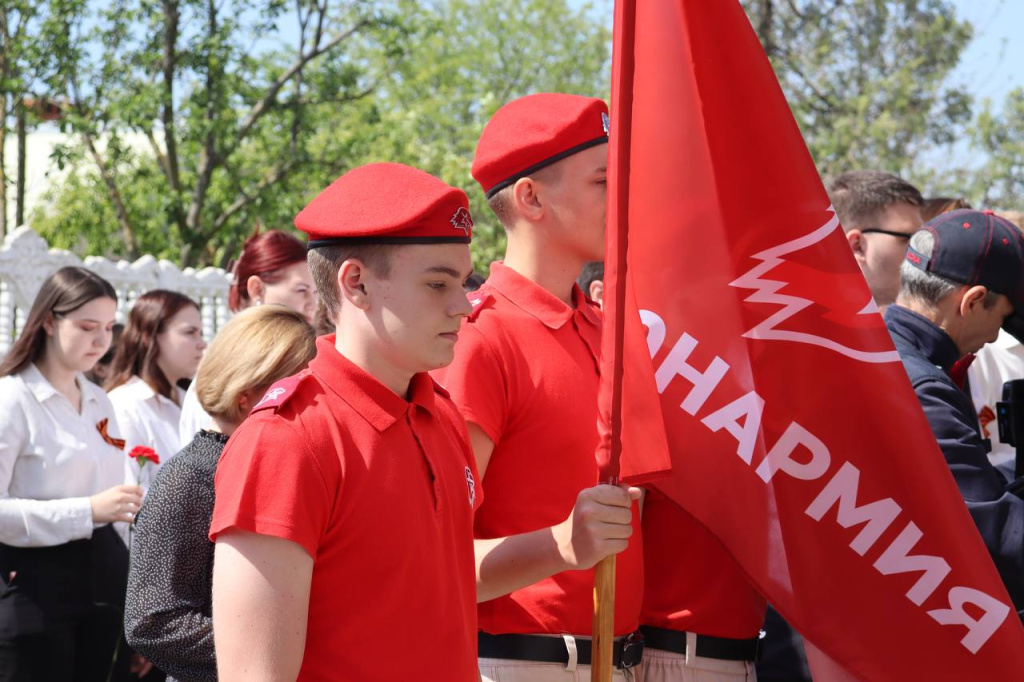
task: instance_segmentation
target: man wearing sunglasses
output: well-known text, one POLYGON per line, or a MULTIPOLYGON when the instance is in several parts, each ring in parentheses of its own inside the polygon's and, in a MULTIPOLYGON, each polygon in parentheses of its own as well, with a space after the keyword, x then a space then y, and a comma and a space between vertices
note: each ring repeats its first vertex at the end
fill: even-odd
POLYGON ((899 290, 899 269, 907 251, 909 239, 923 224, 920 208, 925 202, 916 187, 893 175, 875 170, 859 170, 845 173, 835 178, 829 187, 829 194, 856 258, 877 305, 883 308, 893 303, 899 290))

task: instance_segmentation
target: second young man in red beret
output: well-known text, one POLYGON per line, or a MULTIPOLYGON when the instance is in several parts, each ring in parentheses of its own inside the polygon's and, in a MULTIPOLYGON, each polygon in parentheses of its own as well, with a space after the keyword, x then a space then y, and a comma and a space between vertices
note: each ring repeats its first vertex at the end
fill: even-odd
POLYGON ((453 365, 438 374, 466 419, 486 495, 475 519, 480 639, 480 667, 483 680, 536 680, 581 679, 588 674, 593 606, 594 565, 603 557, 619 553, 615 613, 615 659, 627 679, 641 649, 630 636, 637 629, 642 595, 642 552, 636 503, 640 490, 596 485, 597 404, 601 319, 599 310, 574 283, 585 262, 603 259, 607 152, 607 106, 599 99, 560 94, 539 94, 518 99, 502 107, 485 127, 476 152, 472 171, 509 236, 505 261, 492 264, 487 284, 470 296, 475 310, 463 326, 453 365))
POLYGON ((213 620, 219 674, 222 681, 321 680, 473 682, 478 679, 476 652, 477 625, 472 520, 482 497, 464 423, 452 403, 426 372, 450 363, 461 322, 471 310, 461 287, 472 271, 469 249, 472 225, 465 194, 418 170, 397 164, 375 164, 350 171, 316 197, 296 218, 296 226, 309 234, 311 272, 325 304, 336 318, 337 336, 320 337, 310 369, 273 386, 230 440, 216 475, 216 502, 210 536, 216 542, 213 587, 213 620))

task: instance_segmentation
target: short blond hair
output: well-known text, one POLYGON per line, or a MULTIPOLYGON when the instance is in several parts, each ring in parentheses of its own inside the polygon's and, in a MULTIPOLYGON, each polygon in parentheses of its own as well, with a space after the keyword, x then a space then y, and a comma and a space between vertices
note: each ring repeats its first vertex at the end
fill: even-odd
POLYGON ((198 370, 196 380, 196 394, 203 409, 213 417, 237 423, 246 417, 239 409, 238 398, 248 391, 262 389, 303 369, 315 355, 315 331, 301 313, 281 305, 263 305, 244 310, 221 329, 206 351, 198 370))

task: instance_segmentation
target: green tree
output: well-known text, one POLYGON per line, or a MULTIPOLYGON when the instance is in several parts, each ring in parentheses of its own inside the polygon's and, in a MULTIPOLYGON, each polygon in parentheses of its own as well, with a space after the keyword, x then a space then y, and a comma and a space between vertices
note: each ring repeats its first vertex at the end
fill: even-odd
MULTIPOLYGON (((395 55, 396 22, 393 3, 353 1, 338 6, 326 0, 296 0, 289 16, 284 0, 119 0, 108 5, 51 0, 45 9, 47 19, 64 38, 52 46, 54 68, 47 79, 51 100, 66 102, 61 126, 73 135, 71 143, 57 150, 57 163, 92 169, 101 183, 74 180, 71 186, 101 189, 115 220, 104 244, 89 243, 134 259, 143 252, 140 228, 160 223, 167 243, 159 252, 175 251, 183 265, 214 261, 225 241, 237 241, 266 189, 282 183, 303 163, 305 143, 314 130, 305 117, 312 103, 304 78, 318 58, 335 57, 340 64, 331 83, 331 101, 340 105, 364 97, 383 75, 344 57, 344 50, 356 42, 374 43, 383 55, 395 55), (130 206, 127 195, 144 193, 130 184, 144 182, 149 206, 130 206), (294 24, 293 35, 282 29, 290 16, 294 24)), ((56 211, 40 221, 48 237, 76 231, 78 215, 65 209, 84 204, 58 189, 56 211)))
POLYGON ((936 148, 949 145, 963 135, 971 115, 971 98, 964 89, 950 85, 950 76, 972 36, 971 24, 957 19, 952 1, 942 0, 743 0, 743 4, 770 58, 820 172, 827 176, 855 168, 881 168, 913 178, 918 176, 921 160, 936 148))
POLYGON ((348 111, 357 115, 343 126, 350 133, 342 138, 325 134, 323 152, 330 158, 348 157, 354 164, 382 160, 398 161, 420 167, 467 191, 474 220, 474 266, 485 275, 489 264, 504 252, 505 233, 487 206, 482 192, 470 174, 471 162, 482 127, 498 107, 514 98, 536 92, 564 92, 608 98, 610 67, 610 25, 603 22, 591 6, 559 0, 444 0, 421 6, 415 17, 416 41, 383 92, 348 111))
POLYGON ((971 132, 971 140, 975 148, 981 150, 985 156, 985 162, 970 173, 970 196, 977 206, 990 206, 1006 209, 1024 210, 1024 88, 1016 88, 1007 95, 999 113, 994 110, 991 102, 986 101, 978 115, 971 132))
MULTIPOLYGON (((95 98, 106 108, 81 106, 69 113, 68 126, 83 143, 59 150, 59 161, 77 170, 50 190, 48 205, 37 210, 32 223, 51 243, 78 251, 130 257, 145 252, 194 264, 224 264, 254 223, 286 228, 305 202, 347 169, 371 161, 397 161, 420 167, 468 191, 477 225, 473 256, 480 271, 504 249, 504 236, 468 173, 475 145, 485 120, 505 101, 526 93, 551 90, 606 96, 611 31, 590 8, 563 0, 404 0, 386 5, 377 2, 373 21, 321 59, 308 61, 246 133, 242 143, 230 146, 266 93, 266 84, 281 81, 298 50, 269 45, 272 29, 232 27, 216 44, 235 46, 215 63, 230 65, 213 95, 207 95, 211 54, 220 54, 200 31, 189 42, 182 38, 173 92, 166 92, 160 41, 108 50, 100 75, 115 84, 95 98), (262 49, 240 53, 244 35, 262 35, 262 49), (203 161, 212 154, 224 159, 204 181, 203 161), (189 211, 200 189, 204 197, 192 225, 189 211), (172 154, 179 158, 177 181, 172 183, 172 154), (206 152, 211 135, 214 152, 206 152), (177 140, 173 150, 165 140, 177 140)), ((104 25, 116 19, 134 27, 145 15, 167 30, 161 14, 125 16, 123 8, 104 25)), ((280 9, 267 14, 267 24, 281 21, 280 9)), ((69 66, 78 66, 88 55, 76 55, 69 66)), ((200 18, 205 4, 192 10, 200 18)))
POLYGON ((42 29, 37 3, 27 0, 5 0, 0 6, 0 239, 8 232, 8 186, 14 184, 15 224, 21 224, 25 217, 26 164, 27 158, 26 140, 29 128, 38 122, 40 115, 46 116, 47 103, 32 94, 48 63, 48 53, 42 46, 46 36, 36 36, 42 29), (5 154, 9 137, 14 132, 14 180, 12 184, 7 168, 5 154))

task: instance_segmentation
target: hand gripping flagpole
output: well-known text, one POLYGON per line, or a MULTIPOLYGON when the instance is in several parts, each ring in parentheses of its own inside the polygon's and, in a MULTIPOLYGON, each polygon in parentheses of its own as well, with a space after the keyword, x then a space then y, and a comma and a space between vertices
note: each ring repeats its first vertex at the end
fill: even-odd
MULTIPOLYGON (((601 442, 598 449, 599 482, 618 485, 619 481, 619 459, 621 451, 621 420, 624 328, 623 319, 626 295, 629 153, 633 72, 633 52, 635 0, 616 0, 614 22, 608 199, 606 239, 605 280, 607 303, 602 341, 601 381, 602 385, 599 398, 601 442)), ((611 682, 613 670, 615 580, 616 556, 602 559, 595 569, 593 636, 591 682, 611 682)))

